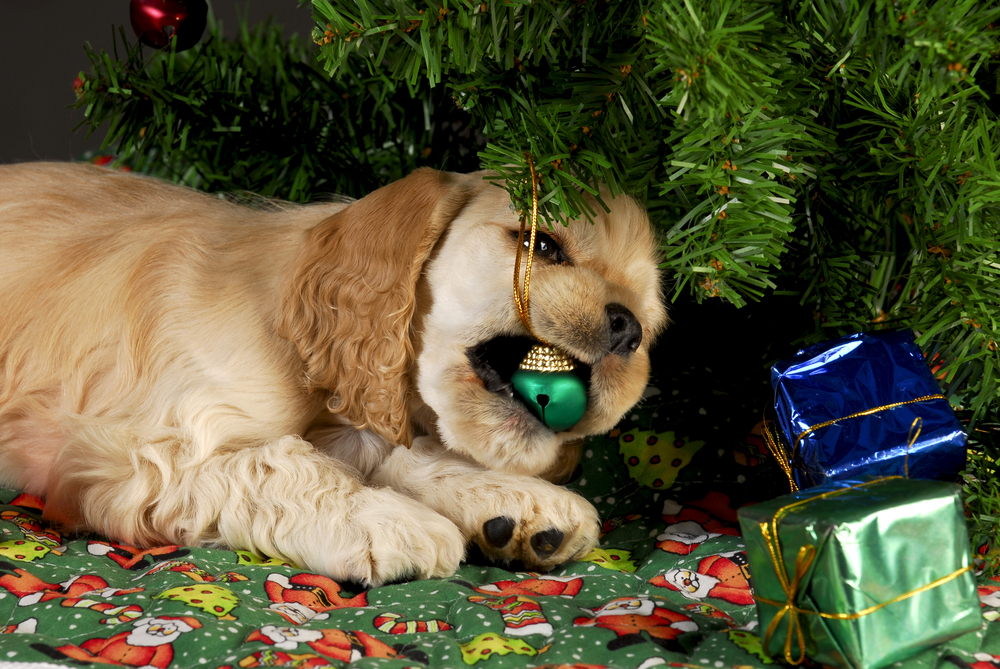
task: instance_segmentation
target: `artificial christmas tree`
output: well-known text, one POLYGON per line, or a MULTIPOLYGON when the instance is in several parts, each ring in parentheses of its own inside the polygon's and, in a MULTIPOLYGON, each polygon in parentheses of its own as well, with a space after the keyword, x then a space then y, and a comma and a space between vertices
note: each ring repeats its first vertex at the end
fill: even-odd
MULTIPOLYGON (((999 2, 970 0, 756 0, 691 3, 682 0, 563 2, 313 0, 314 45, 283 39, 275 26, 260 26, 225 41, 215 25, 202 43, 183 53, 130 50, 121 60, 93 54, 94 72, 83 76, 77 95, 94 129, 108 122, 107 146, 133 167, 215 192, 247 191, 304 202, 331 192, 357 197, 422 165, 462 171, 489 167, 505 178, 515 206, 530 210, 529 155, 538 169, 542 225, 588 212, 582 192, 598 193, 598 184, 642 198, 660 231, 673 299, 725 300, 739 306, 793 297, 814 315, 792 338, 807 344, 855 331, 912 328, 950 402, 970 421, 974 466, 967 479, 975 501, 994 499, 986 487, 994 474, 992 447, 977 447, 977 426, 995 421, 1000 401, 1000 326, 995 317, 1000 298, 1000 168, 999 2)), ((998 518, 985 506, 974 508, 974 537, 995 533, 998 518)))

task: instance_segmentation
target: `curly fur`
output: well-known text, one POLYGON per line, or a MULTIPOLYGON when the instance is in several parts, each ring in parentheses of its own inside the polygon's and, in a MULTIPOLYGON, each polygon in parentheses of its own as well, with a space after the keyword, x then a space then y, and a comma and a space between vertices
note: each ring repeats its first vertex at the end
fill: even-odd
POLYGON ((467 350, 493 337, 527 335, 514 310, 511 289, 517 220, 504 193, 478 174, 460 175, 421 170, 354 203, 250 208, 135 175, 80 165, 28 164, 0 167, 0 305, 0 472, 4 482, 47 497, 46 515, 70 528, 95 530, 129 544, 177 543, 229 546, 287 559, 330 576, 379 583, 404 576, 445 576, 455 569, 470 539, 499 558, 519 558, 542 569, 589 550, 596 540, 596 514, 588 503, 536 475, 567 470, 559 455, 585 435, 607 430, 639 399, 648 373, 648 346, 666 323, 656 271, 655 244, 644 213, 631 199, 617 198, 595 224, 577 221, 551 233, 573 261, 565 266, 538 261, 532 277, 532 320, 538 333, 592 368, 587 412, 577 427, 552 433, 511 398, 489 391, 470 365, 467 350), (608 303, 624 304, 642 324, 643 344, 631 355, 608 354, 608 303), (518 526, 510 543, 500 547, 483 534, 484 521, 508 517, 518 526), (567 536, 554 555, 535 555, 530 537, 554 526, 567 536))

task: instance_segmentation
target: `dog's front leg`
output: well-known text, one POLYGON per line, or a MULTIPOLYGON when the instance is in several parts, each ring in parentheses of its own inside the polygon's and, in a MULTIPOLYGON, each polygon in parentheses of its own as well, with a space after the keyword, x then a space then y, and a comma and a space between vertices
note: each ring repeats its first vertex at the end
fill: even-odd
POLYGON ((456 524, 468 540, 475 541, 487 555, 501 559, 519 559, 534 568, 545 569, 583 556, 598 544, 599 517, 593 506, 579 495, 536 477, 510 474, 489 470, 446 449, 430 437, 417 438, 411 449, 395 448, 388 457, 374 472, 371 478, 374 483, 390 486, 427 505, 456 524))
POLYGON ((390 489, 366 487, 354 469, 321 453, 304 440, 289 435, 268 444, 235 448, 192 461, 160 444, 135 447, 118 462, 86 456, 83 445, 71 450, 74 456, 59 463, 60 475, 49 504, 58 519, 61 509, 70 510, 69 517, 118 541, 142 546, 158 543, 218 546, 247 550, 289 560, 303 567, 332 577, 376 585, 403 578, 451 576, 464 555, 464 538, 450 521, 410 498, 390 489))

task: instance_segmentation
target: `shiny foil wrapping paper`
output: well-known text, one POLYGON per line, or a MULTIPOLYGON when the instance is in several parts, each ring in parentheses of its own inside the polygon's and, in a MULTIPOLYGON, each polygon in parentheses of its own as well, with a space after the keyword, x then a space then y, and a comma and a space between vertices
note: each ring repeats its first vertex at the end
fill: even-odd
POLYGON ((774 365, 770 374, 775 392, 775 409, 785 451, 798 488, 805 488, 833 480, 895 475, 953 481, 964 466, 966 437, 947 399, 914 400, 942 393, 910 331, 896 331, 883 333, 859 333, 805 348, 794 357, 774 365), (905 404, 858 417, 844 418, 862 412, 898 403, 905 404), (914 427, 914 420, 919 418, 919 434, 914 427), (825 427, 814 427, 835 420, 825 427))
POLYGON ((764 651, 794 663, 803 655, 825 666, 859 669, 879 669, 951 638, 979 629, 982 621, 974 577, 969 565, 968 537, 959 485, 935 481, 914 481, 895 477, 867 482, 835 482, 740 509, 739 518, 749 560, 764 651), (803 565, 800 555, 812 547, 816 552, 792 592, 794 606, 802 611, 782 610, 789 597, 772 556, 780 555, 788 584, 803 565), (777 513, 777 544, 767 536, 777 513), (840 615, 846 620, 820 616, 816 613, 840 615), (802 637, 792 626, 800 625, 802 637))

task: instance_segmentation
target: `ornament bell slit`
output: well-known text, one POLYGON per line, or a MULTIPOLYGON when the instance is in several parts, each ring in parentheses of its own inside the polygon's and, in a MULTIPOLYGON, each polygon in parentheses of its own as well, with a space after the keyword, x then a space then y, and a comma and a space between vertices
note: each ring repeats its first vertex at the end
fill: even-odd
POLYGON ((582 418, 587 406, 587 390, 583 381, 572 372, 576 367, 575 362, 556 347, 538 344, 531 349, 511 378, 512 385, 539 419, 553 431, 562 431, 570 428, 582 418))

